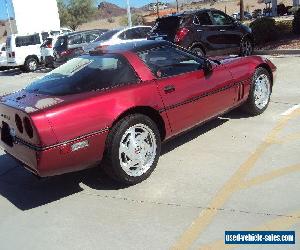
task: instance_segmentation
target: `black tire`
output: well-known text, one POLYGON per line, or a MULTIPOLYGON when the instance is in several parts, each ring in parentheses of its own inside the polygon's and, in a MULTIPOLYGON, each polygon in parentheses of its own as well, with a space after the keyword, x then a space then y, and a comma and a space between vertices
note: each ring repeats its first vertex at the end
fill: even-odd
POLYGON ((240 47, 240 56, 249 56, 253 54, 254 47, 252 42, 249 38, 245 37, 241 40, 240 47))
POLYGON ((38 66, 38 60, 36 58, 32 57, 31 57, 27 59, 26 60, 24 64, 24 70, 27 72, 33 72, 37 70, 38 66))
POLYGON ((133 185, 141 182, 149 177, 154 170, 157 164, 160 155, 161 147, 161 140, 159 131, 157 127, 153 121, 149 117, 142 114, 134 114, 127 116, 116 123, 112 128, 108 136, 106 143, 106 147, 103 160, 103 166, 106 173, 113 179, 120 183, 128 185, 133 185), (147 171, 142 174, 138 176, 131 176, 122 168, 119 157, 119 151, 120 145, 122 138, 125 134, 128 129, 137 124, 142 124, 147 126, 152 131, 155 138, 156 146, 156 151, 153 157, 155 157, 151 166, 147 171))
POLYGON ((191 53, 192 52, 197 55, 201 57, 205 57, 205 53, 203 49, 200 47, 194 47, 191 49, 191 53))
POLYGON ((0 71, 3 71, 8 69, 8 67, 2 66, 0 67, 0 71))
POLYGON ((249 94, 247 100, 241 107, 242 110, 247 113, 254 116, 263 113, 267 108, 269 104, 272 90, 272 84, 270 75, 268 71, 264 68, 261 68, 261 67, 256 69, 253 75, 250 89, 249 94), (266 103, 263 107, 259 107, 256 103, 255 90, 256 84, 256 80, 261 77, 264 77, 262 76, 266 76, 268 80, 269 84, 269 91, 268 98, 266 103))

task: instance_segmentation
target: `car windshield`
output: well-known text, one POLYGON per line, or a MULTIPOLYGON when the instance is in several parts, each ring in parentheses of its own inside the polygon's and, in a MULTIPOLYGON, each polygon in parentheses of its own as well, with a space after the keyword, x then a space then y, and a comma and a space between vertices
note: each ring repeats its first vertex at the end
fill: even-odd
POLYGON ((110 30, 112 31, 108 31, 99 36, 94 42, 105 41, 106 41, 112 38, 112 36, 118 32, 120 31, 118 30, 110 30))
POLYGON ((45 75, 44 77, 35 81, 26 88, 27 91, 37 93, 56 96, 82 93, 83 92, 95 91, 112 87, 122 84, 133 83, 137 82, 137 78, 133 70, 125 58, 121 55, 109 54, 104 55, 86 55, 72 59, 58 68, 45 75))

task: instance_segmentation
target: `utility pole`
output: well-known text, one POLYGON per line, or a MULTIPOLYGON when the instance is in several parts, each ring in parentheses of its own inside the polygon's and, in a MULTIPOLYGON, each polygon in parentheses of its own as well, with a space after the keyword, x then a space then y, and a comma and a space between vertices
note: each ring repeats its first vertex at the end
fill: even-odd
POLYGON ((179 5, 178 0, 176 0, 177 13, 178 11, 179 13, 179 5))
POLYGON ((127 11, 128 25, 130 27, 132 27, 131 13, 130 9, 130 5, 129 0, 127 0, 127 11))
POLYGON ((240 0, 240 21, 243 21, 244 19, 244 1, 242 0, 240 0))
POLYGON ((157 0, 156 5, 157 16, 159 19, 159 1, 157 0))
POLYGON ((9 13, 8 7, 7 0, 5 0, 7 15, 10 28, 10 34, 13 34, 11 20, 9 13))

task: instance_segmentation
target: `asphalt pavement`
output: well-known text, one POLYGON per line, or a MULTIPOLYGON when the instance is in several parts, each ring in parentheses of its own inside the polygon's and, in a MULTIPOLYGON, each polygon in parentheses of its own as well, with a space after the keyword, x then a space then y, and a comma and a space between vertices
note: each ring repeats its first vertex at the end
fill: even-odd
MULTIPOLYGON (((156 169, 149 179, 137 185, 129 187, 120 187, 111 182, 99 168, 46 179, 38 179, 0 150, 0 249, 31 249, 169 249, 300 249, 300 105, 300 57, 287 56, 270 58, 278 68, 270 105, 261 116, 249 117, 238 111, 233 111, 173 139, 164 144, 162 148, 163 152, 156 169), (291 230, 296 231, 296 245, 278 245, 224 245, 224 230, 291 230)), ((44 75, 46 71, 42 69, 35 73, 23 73, 16 69, 0 73, 0 94, 8 93, 21 88, 36 78, 44 75)))

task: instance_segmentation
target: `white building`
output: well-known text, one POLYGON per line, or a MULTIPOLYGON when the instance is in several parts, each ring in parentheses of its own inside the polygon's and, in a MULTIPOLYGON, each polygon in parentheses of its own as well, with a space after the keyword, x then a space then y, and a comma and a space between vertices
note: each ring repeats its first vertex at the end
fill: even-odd
POLYGON ((60 29, 60 23, 57 4, 57 0, 12 0, 13 9, 15 16, 15 20, 12 21, 11 24, 7 23, 7 29, 8 34, 13 33, 32 33, 41 31, 58 30, 60 29))

